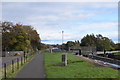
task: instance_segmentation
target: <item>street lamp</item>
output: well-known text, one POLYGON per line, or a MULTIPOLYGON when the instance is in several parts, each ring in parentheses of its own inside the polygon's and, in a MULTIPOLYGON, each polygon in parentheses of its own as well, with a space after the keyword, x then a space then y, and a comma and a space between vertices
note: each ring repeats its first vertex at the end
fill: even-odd
MULTIPOLYGON (((62 56, 62 62, 63 66, 67 66, 67 54, 66 53, 63 53, 62 56)), ((62 51, 64 52, 63 49, 63 44, 64 34, 63 36, 64 32, 63 30, 62 33, 62 51)))
POLYGON ((0 25, 0 57, 2 57, 2 29, 3 29, 0 25))
POLYGON ((63 36, 64 32, 63 30, 62 32, 62 52, 63 50, 63 39, 64 37, 63 38, 64 34, 63 36))

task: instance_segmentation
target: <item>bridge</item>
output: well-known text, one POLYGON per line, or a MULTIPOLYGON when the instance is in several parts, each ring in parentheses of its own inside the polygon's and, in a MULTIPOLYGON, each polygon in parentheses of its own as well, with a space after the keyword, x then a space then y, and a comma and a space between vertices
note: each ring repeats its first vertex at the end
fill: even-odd
POLYGON ((83 55, 87 55, 92 54, 96 55, 96 47, 88 46, 90 47, 85 46, 83 47, 69 47, 69 51, 71 52, 75 52, 80 54, 83 55))

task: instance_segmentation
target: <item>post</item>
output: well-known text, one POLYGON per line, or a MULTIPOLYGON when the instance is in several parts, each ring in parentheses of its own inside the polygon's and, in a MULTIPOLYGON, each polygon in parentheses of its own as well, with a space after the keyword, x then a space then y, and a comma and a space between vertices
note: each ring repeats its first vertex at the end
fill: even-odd
POLYGON ((104 48, 104 54, 106 54, 106 50, 104 48))
POLYGON ((22 60, 23 60, 21 56, 21 67, 23 65, 22 60))
POLYGON ((6 63, 4 63, 4 79, 8 78, 6 76, 7 71, 6 68, 6 63))
POLYGON ((63 66, 67 66, 67 54, 65 53, 63 54, 62 55, 62 62, 63 66))
POLYGON ((27 61, 27 55, 26 57, 26 63, 27 61))
POLYGON ((19 58, 17 58, 17 69, 19 69, 19 58))
POLYGON ((26 56, 24 51, 24 64, 25 62, 25 56, 26 56))
POLYGON ((63 50, 63 35, 64 31, 62 31, 62 52, 63 50))
POLYGON ((81 49, 79 49, 79 55, 81 55, 81 49))
MULTIPOLYGON (((64 53, 62 55, 62 62, 63 66, 67 66, 67 55, 68 54, 64 53)), ((63 44, 64 36, 63 38, 64 34, 63 36, 64 32, 63 30, 62 33, 62 53, 64 51, 63 48, 63 44)))
POLYGON ((104 49, 104 58, 106 55, 106 49, 104 49))
POLYGON ((14 60, 12 60, 12 73, 14 73, 14 60))
POLYGON ((68 47, 68 51, 70 52, 70 47, 68 47))
POLYGON ((50 48, 50 53, 52 53, 52 48, 50 48))

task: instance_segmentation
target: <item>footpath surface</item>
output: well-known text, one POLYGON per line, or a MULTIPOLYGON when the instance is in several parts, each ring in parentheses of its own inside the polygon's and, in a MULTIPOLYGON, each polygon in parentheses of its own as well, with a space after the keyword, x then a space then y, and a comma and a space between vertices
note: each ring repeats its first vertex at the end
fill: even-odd
POLYGON ((22 68, 17 74, 15 78, 45 78, 44 66, 43 62, 44 58, 44 55, 40 54, 39 54, 35 56, 35 58, 22 68))

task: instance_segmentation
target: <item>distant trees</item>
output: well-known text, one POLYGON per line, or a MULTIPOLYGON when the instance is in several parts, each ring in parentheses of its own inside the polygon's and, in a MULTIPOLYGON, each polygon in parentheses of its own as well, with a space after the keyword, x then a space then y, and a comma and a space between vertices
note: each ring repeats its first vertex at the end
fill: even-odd
POLYGON ((95 36, 94 34, 88 35, 88 34, 82 38, 81 41, 81 46, 96 46, 97 48, 97 50, 109 49, 113 49, 111 50, 115 49, 115 43, 107 37, 104 37, 100 34, 99 34, 95 36))
POLYGON ((116 43, 115 49, 118 50, 120 50, 120 43, 116 43))
POLYGON ((74 47, 87 46, 92 46, 98 48, 96 49, 101 51, 105 49, 114 50, 118 50, 119 49, 120 51, 120 43, 115 44, 112 40, 107 37, 104 37, 100 34, 96 35, 92 34, 88 35, 88 34, 82 38, 81 41, 77 40, 73 41, 69 41, 65 44, 62 45, 66 51, 67 49, 68 51, 69 47, 74 47))
POLYGON ((63 48, 65 50, 69 50, 69 47, 80 47, 80 43, 79 40, 75 40, 77 41, 68 41, 65 45, 65 43, 61 45, 63 46, 59 46, 59 48, 63 48))
MULTIPOLYGON (((2 35, 2 48, 4 51, 7 50, 22 50, 26 52, 30 51, 34 51, 42 49, 47 48, 50 46, 45 44, 44 44, 40 42, 41 40, 38 33, 37 32, 32 26, 19 24, 14 24, 11 22, 1 22, 3 30, 2 35)), ((58 47, 62 49, 63 48, 67 50, 68 50, 69 47, 73 47, 88 46, 96 46, 97 48, 97 50, 111 49, 114 50, 114 49, 118 50, 119 49, 120 51, 120 43, 115 44, 112 40, 107 37, 104 37, 100 34, 96 35, 92 34, 88 35, 88 34, 82 38, 80 42, 79 40, 73 41, 69 41, 65 44, 59 45, 58 44, 53 47, 58 47)))
POLYGON ((97 42, 95 37, 92 33, 92 35, 88 35, 88 34, 82 38, 81 41, 81 46, 96 46, 95 42, 97 42))
POLYGON ((40 39, 39 35, 35 29, 31 26, 27 25, 17 24, 14 25, 13 23, 9 22, 2 22, 3 31, 2 34, 2 49, 5 50, 22 50, 26 52, 29 51, 34 51, 38 49, 40 49, 40 43, 41 45, 40 40, 40 39))

